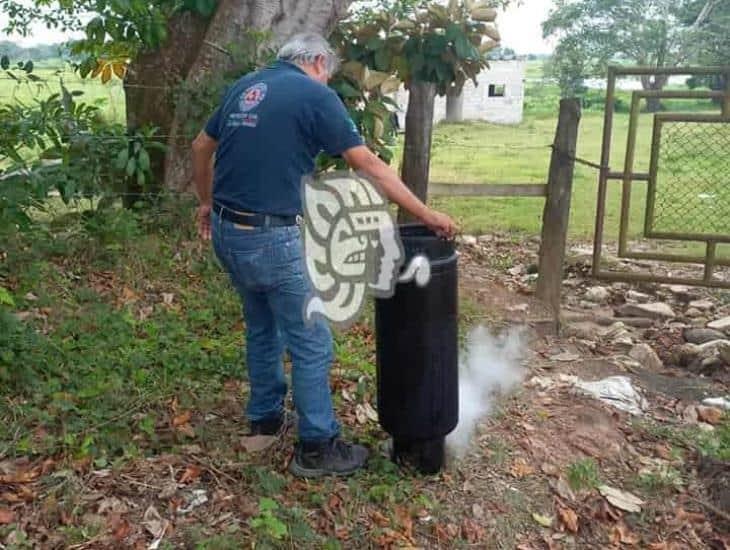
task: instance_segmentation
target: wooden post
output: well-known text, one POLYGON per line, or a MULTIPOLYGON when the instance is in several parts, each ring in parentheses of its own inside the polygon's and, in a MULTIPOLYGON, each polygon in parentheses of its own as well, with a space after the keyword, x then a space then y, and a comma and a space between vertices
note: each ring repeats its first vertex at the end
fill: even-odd
POLYGON ((571 200, 577 138, 581 112, 579 99, 562 99, 550 166, 546 201, 544 209, 541 244, 539 258, 539 276, 537 286, 537 297, 549 305, 552 310, 557 329, 559 325, 563 273, 571 200))

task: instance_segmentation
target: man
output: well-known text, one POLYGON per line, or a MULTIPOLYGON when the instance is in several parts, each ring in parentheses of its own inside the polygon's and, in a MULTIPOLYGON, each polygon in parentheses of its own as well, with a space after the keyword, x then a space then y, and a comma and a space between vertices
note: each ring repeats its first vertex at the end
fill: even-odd
POLYGON ((281 356, 286 348, 292 359, 293 396, 298 419, 298 442, 290 469, 297 476, 349 475, 365 465, 368 453, 364 447, 343 441, 333 410, 328 373, 333 356, 331 334, 326 321, 306 322, 303 309, 310 290, 305 270, 298 216, 302 213, 301 188, 303 178, 314 171, 314 159, 322 150, 333 156, 342 156, 350 166, 371 178, 391 199, 441 235, 452 236, 457 228, 449 217, 431 210, 415 197, 388 166, 363 145, 363 141, 338 96, 326 84, 338 65, 334 53, 325 39, 315 33, 294 36, 281 48, 275 65, 241 78, 230 90, 193 144, 193 174, 199 199, 198 225, 201 238, 212 240, 217 255, 241 297, 247 326, 247 365, 251 389, 247 412, 252 434, 276 435, 282 426, 287 388, 281 356), (211 161, 215 153, 215 170, 211 161))

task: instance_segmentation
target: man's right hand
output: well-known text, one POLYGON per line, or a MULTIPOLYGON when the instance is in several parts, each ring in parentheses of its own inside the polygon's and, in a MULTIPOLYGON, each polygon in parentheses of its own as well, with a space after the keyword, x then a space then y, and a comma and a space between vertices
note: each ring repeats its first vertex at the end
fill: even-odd
POLYGON ((456 223, 447 215, 430 209, 421 221, 439 236, 449 239, 455 237, 458 230, 456 223))

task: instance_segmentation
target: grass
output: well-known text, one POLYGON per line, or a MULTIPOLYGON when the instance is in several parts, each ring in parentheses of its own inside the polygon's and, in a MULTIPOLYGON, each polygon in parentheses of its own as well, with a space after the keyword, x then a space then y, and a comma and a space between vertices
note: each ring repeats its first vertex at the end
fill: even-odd
MULTIPOLYGON (((550 161, 550 145, 554 139, 559 91, 555 84, 542 79, 542 60, 528 63, 528 81, 525 100, 525 121, 516 127, 483 123, 441 124, 435 129, 432 152, 431 180, 446 183, 546 183, 550 161)), ((434 206, 451 214, 457 219, 465 232, 478 234, 498 230, 537 235, 541 229, 543 201, 538 198, 450 198, 438 197, 431 200, 434 206)), ((106 116, 113 120, 124 121, 123 91, 118 78, 103 86, 99 80, 82 80, 68 68, 59 70, 42 66, 35 71, 45 82, 18 84, 4 76, 0 76, 0 102, 28 101, 54 92, 61 77, 69 88, 83 90, 82 100, 101 103, 106 116)), ((595 222, 598 173, 594 168, 576 165, 569 234, 572 239, 587 240, 593 235, 595 222)), ((599 164, 603 123, 601 90, 591 90, 586 99, 586 105, 580 126, 577 153, 579 157, 599 164)), ((628 122, 627 107, 630 101, 630 92, 620 91, 617 95, 617 107, 610 165, 615 171, 623 168, 628 122)), ((641 115, 634 170, 644 171, 648 170, 652 115, 641 115)), ((612 181, 607 198, 606 233, 608 241, 617 239, 620 204, 620 183, 612 181)), ((635 238, 642 233, 646 196, 644 185, 639 183, 634 191, 630 216, 630 235, 635 238)), ((714 110, 707 101, 666 101, 667 108, 684 111, 714 110)), ((685 184, 668 191, 664 198, 671 205, 683 192, 685 184)), ((716 156, 708 160, 722 174, 724 165, 719 149, 716 156)), ((713 219, 722 225, 723 216, 720 211, 713 219)), ((399 147, 396 158, 402 155, 399 147)))
MULTIPOLYGON (((553 140, 556 122, 552 117, 534 117, 517 126, 502 126, 485 123, 441 124, 435 129, 431 181, 450 183, 546 183, 550 159, 548 146, 553 140)), ((543 201, 538 198, 456 198, 438 197, 431 200, 433 205, 454 215, 466 232, 479 234, 497 230, 539 234, 542 222, 543 201)), ((569 233, 573 239, 589 239, 594 233, 597 199, 598 173, 596 169, 578 164, 575 169, 569 233)), ((600 164, 603 116, 596 112, 585 112, 580 124, 577 157, 600 164)), ((651 115, 643 114, 640 119, 634 171, 648 171, 651 134, 651 115)), ((611 165, 614 170, 622 170, 628 125, 628 115, 618 113, 615 118, 611 165)), ((609 240, 617 239, 621 197, 620 182, 610 182, 607 200, 606 229, 609 240)), ((643 184, 636 184, 631 205, 629 233, 634 238, 642 233, 647 191, 643 184)), ((669 203, 683 198, 686 186, 669 188, 673 196, 666 195, 664 200, 669 203)), ((719 168, 724 163, 719 154, 708 160, 719 168)))
POLYGON ((574 490, 592 489, 596 487, 600 484, 600 474, 597 462, 592 458, 587 458, 576 461, 567 467, 566 476, 570 487, 574 490))
MULTIPOLYGON (((121 82, 118 78, 114 77, 106 84, 102 84, 99 79, 82 79, 73 71, 69 65, 64 65, 61 60, 53 60, 46 63, 39 63, 34 69, 33 74, 40 78, 40 82, 32 82, 22 78, 20 82, 15 81, 4 72, 0 72, 0 103, 22 102, 26 104, 37 99, 43 99, 54 93, 60 93, 59 81, 62 81, 69 91, 79 91, 84 93, 76 101, 100 105, 103 115, 110 121, 123 123, 125 119, 125 110, 124 93, 121 82)), ((17 75, 23 74, 16 70, 17 75)))

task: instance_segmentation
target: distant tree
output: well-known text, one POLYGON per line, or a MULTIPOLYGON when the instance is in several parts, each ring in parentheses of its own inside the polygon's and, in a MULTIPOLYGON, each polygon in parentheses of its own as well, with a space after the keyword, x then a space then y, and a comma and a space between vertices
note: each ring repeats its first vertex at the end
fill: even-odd
MULTIPOLYGON (((551 63, 552 73, 560 83, 563 96, 572 95, 586 77, 603 75, 608 62, 620 61, 649 67, 669 67, 681 65, 698 58, 697 42, 701 37, 714 43, 727 35, 727 28, 706 26, 714 11, 728 0, 555 0, 555 6, 543 26, 544 37, 558 37, 558 43, 551 63)), ((665 75, 641 77, 642 87, 647 90, 661 90, 669 79, 665 75)), ((659 100, 648 100, 647 105, 650 111, 660 110, 661 106, 659 100)))

